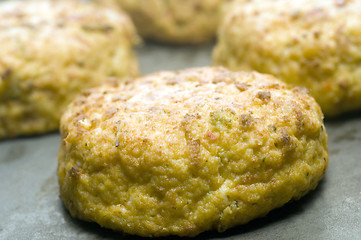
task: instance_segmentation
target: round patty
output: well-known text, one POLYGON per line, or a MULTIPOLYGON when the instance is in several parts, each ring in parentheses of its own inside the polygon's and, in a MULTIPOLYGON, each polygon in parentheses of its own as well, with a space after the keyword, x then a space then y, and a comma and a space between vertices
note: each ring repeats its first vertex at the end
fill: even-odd
POLYGON ((316 187, 325 172, 328 163, 327 136, 323 122, 323 115, 317 103, 302 89, 296 88, 292 89, 269 75, 242 72, 234 73, 222 68, 205 68, 173 72, 163 72, 145 76, 130 83, 107 85, 89 91, 72 103, 61 118, 61 134, 63 139, 60 149, 58 171, 61 198, 73 217, 96 222, 105 227, 142 236, 164 236, 168 235, 193 236, 210 229, 223 231, 233 226, 246 223, 255 218, 266 215, 270 210, 281 206, 293 199, 298 199, 316 187))
POLYGON ((128 12, 135 24, 140 35, 144 38, 166 43, 177 44, 199 44, 209 42, 213 40, 216 33, 216 30, 221 17, 223 4, 230 0, 142 0, 93 0, 97 2, 109 4, 109 2, 113 2, 128 12))
POLYGON ((214 51, 214 64, 222 65, 234 70, 256 70, 261 72, 273 74, 290 84, 307 87, 322 109, 326 116, 334 116, 361 108, 361 22, 361 2, 351 0, 334 0, 330 1, 314 0, 291 1, 277 0, 273 1, 255 0, 241 0, 234 3, 221 25, 219 33, 219 41, 214 51))
POLYGON ((137 39, 132 23, 125 15, 108 9, 99 8, 90 4, 64 0, 65 1, 8 1, 0 4, 0 126, 0 138, 42 133, 58 129, 60 116, 66 105, 78 95, 82 89, 98 85, 110 76, 121 77, 137 75, 138 65, 132 50, 132 45, 137 39))

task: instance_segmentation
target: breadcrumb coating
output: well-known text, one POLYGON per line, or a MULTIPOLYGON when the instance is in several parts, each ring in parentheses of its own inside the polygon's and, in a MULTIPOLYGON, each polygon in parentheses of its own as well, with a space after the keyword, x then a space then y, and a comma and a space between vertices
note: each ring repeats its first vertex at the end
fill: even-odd
POLYGON ((119 78, 138 75, 138 65, 131 47, 137 40, 137 36, 130 20, 124 14, 95 6, 95 5, 66 0, 64 1, 9 1, 0 3, 0 130, 0 138, 4 138, 42 133, 58 129, 60 116, 65 107, 80 93, 82 89, 96 86, 103 82, 107 77, 114 76, 119 78))
POLYGON ((224 9, 230 0, 146 0, 93 0, 96 2, 110 6, 119 6, 127 12, 132 18, 136 26, 138 31, 142 37, 164 43, 177 44, 201 44, 210 42, 214 39, 218 25, 224 9))
POLYGON ((307 87, 312 95, 320 105, 325 115, 332 117, 361 108, 361 67, 360 63, 361 53, 361 31, 360 27, 361 21, 361 2, 352 0, 334 0, 330 1, 314 0, 291 1, 277 0, 273 1, 249 0, 238 0, 232 5, 219 30, 219 40, 213 54, 214 65, 222 65, 234 70, 255 70, 261 72, 273 74, 289 84, 307 87))
POLYGON ((302 88, 290 88, 270 75, 240 72, 231 72, 223 68, 206 67, 175 72, 162 72, 146 76, 129 83, 116 83, 89 90, 68 107, 61 119, 61 134, 63 139, 60 147, 58 171, 61 198, 73 217, 96 222, 102 226, 127 233, 144 236, 194 236, 204 231, 214 229, 221 231, 265 215, 270 211, 283 205, 293 199, 298 199, 316 187, 326 170, 328 161, 327 136, 323 122, 323 115, 317 103, 302 88))

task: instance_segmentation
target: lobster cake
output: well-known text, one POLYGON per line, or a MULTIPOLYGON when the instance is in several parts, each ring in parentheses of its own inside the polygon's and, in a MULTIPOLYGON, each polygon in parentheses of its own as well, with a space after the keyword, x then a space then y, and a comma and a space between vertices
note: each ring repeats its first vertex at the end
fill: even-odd
POLYGON ((120 7, 126 11, 131 17, 135 24, 140 35, 146 39, 154 40, 159 42, 173 44, 200 44, 210 42, 214 39, 218 25, 222 15, 223 9, 230 0, 147 0, 146 0, 94 0, 95 2, 115 7, 120 7))
POLYGON ((110 76, 119 78, 138 75, 138 64, 132 49, 133 45, 138 39, 133 25, 128 17, 120 12, 102 8, 92 4, 65 0, 63 1, 8 1, 0 3, 0 130, 0 138, 7 138, 22 135, 30 135, 44 133, 58 129, 60 116, 66 106, 85 88, 97 86, 110 76))
POLYGON ((194 236, 204 231, 215 229, 221 232, 236 225, 244 224, 255 218, 260 217, 292 200, 297 200, 316 187, 324 174, 328 163, 327 136, 320 107, 303 88, 292 88, 271 76, 254 72, 231 72, 223 68, 204 67, 173 72, 162 72, 142 77, 130 82, 108 84, 89 90, 70 104, 61 119, 61 131, 62 139, 58 160, 58 174, 61 199, 73 217, 96 222, 102 226, 126 233, 144 236, 194 236))
POLYGON ((221 65, 233 70, 255 70, 260 72, 272 74, 284 81, 295 86, 302 86, 308 88, 311 94, 320 105, 326 117, 340 116, 344 113, 361 109, 361 27, 361 2, 352 0, 332 0, 328 1, 314 0, 287 1, 282 0, 237 0, 229 10, 220 27, 218 42, 213 54, 215 65, 221 65))

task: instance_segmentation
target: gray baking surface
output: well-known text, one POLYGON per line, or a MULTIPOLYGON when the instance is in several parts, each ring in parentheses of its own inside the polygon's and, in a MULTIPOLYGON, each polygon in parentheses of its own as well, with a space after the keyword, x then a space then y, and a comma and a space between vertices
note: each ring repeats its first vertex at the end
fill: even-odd
MULTIPOLYGON (((272 211, 266 217, 252 221, 248 224, 234 228, 222 233, 212 231, 201 234, 196 239, 294 239, 361 239, 361 112, 338 120, 326 121, 326 126, 329 137, 329 149, 330 159, 328 171, 317 189, 298 201, 290 203, 279 209, 272 211)), ((72 219, 64 207, 59 197, 56 173, 57 163, 57 154, 60 137, 58 133, 47 134, 47 135, 0 141, 0 239, 130 239, 143 239, 139 237, 126 235, 102 228, 95 224, 72 219)), ((149 73, 161 70, 174 70, 211 64, 211 52, 212 46, 198 47, 178 47, 162 46, 155 44, 148 44, 138 48, 141 68, 143 73, 149 73)), ((174 237, 164 239, 179 239, 174 237)))

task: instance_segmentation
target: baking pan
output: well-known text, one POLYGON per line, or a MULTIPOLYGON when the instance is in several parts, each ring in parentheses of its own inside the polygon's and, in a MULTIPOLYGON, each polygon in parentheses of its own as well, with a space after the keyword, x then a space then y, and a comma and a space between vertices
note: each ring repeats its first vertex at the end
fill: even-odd
MULTIPOLYGON (((326 175, 317 188, 299 201, 289 203, 284 206, 269 213, 266 217, 252 221, 248 224, 236 227, 222 233, 212 231, 204 233, 193 239, 240 239, 244 240, 271 239, 361 239, 361 113, 357 113, 334 120, 326 120, 326 127, 329 137, 329 166, 326 175)), ((139 237, 127 235, 102 228, 96 224, 72 219, 60 200, 56 172, 58 147, 60 143, 60 135, 56 132, 45 135, 0 141, 0 239, 130 239, 144 239, 139 237)), ((150 43, 137 48, 143 74, 164 70, 174 70, 192 67, 210 65, 212 46, 190 47, 178 47, 164 46, 150 43)), ((162 239, 179 239, 174 237, 162 239)))

